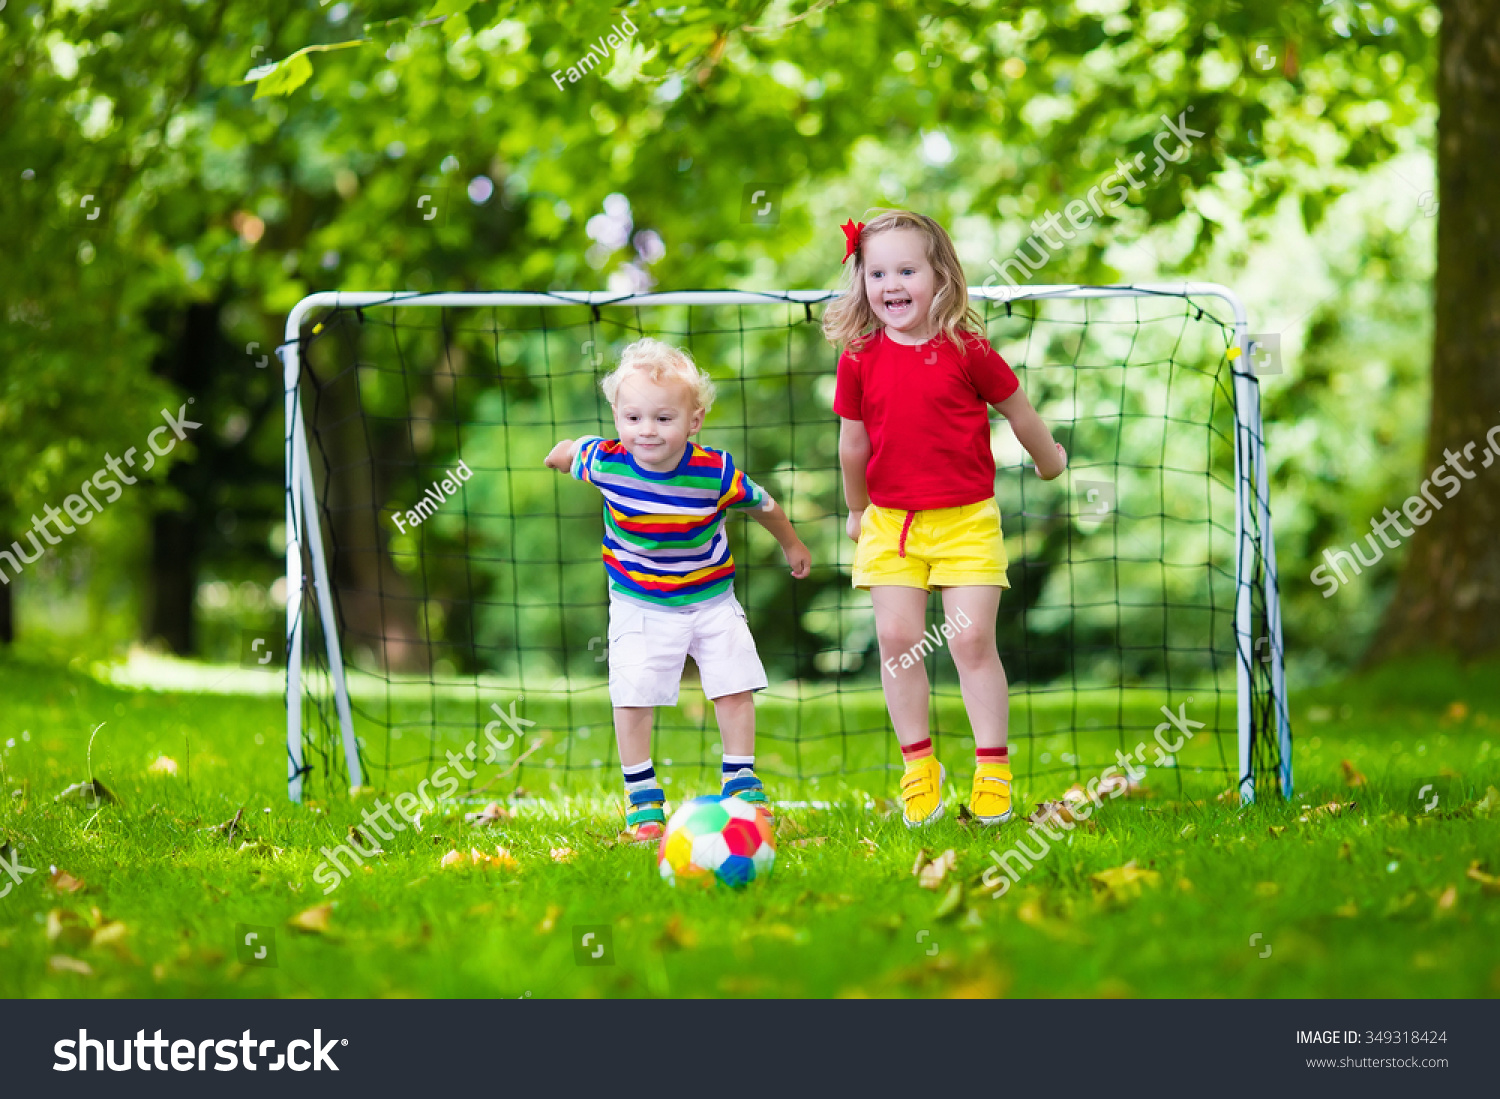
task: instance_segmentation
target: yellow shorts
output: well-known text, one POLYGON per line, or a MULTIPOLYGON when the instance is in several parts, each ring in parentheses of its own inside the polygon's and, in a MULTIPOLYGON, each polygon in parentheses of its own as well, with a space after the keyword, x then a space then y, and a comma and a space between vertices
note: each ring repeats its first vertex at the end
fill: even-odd
POLYGON ((960 507, 913 511, 883 508, 872 504, 864 514, 853 567, 853 585, 857 588, 890 585, 925 589, 978 585, 1008 588, 1007 563, 997 500, 992 499, 960 507))

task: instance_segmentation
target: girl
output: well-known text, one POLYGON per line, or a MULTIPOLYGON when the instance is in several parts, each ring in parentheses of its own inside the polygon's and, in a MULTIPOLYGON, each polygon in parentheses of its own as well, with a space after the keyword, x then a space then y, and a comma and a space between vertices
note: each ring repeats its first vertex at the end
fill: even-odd
POLYGON ((845 294, 826 310, 824 336, 844 350, 838 362, 834 410, 841 418, 839 451, 848 516, 847 534, 858 542, 853 569, 854 587, 871 590, 886 701, 906 765, 901 787, 904 823, 913 828, 942 818, 945 771, 935 758, 929 734, 927 677, 922 658, 934 645, 924 634, 928 592, 939 588, 945 613, 941 633, 949 642, 976 745, 976 765, 968 807, 980 824, 999 824, 1011 816, 1011 773, 1007 750, 1008 684, 996 649, 995 621, 1007 564, 994 485, 988 405, 1004 415, 1045 481, 1060 476, 1068 456, 1029 402, 1011 369, 986 341, 981 319, 968 303, 967 284, 950 237, 931 217, 904 211, 887 211, 867 225, 845 224, 846 258, 855 257, 845 294))

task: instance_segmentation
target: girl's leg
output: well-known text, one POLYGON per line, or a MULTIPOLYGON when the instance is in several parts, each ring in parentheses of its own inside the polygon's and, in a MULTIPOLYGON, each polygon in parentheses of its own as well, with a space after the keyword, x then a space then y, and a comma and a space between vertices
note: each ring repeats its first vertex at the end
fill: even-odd
POLYGON ((1007 742, 1009 700, 1007 679, 998 654, 995 637, 995 622, 1002 589, 997 586, 966 586, 942 589, 945 616, 959 631, 948 642, 959 677, 962 695, 978 749, 994 749, 1005 747, 1007 742))
POLYGON ((882 684, 890 716, 899 741, 903 747, 929 739, 929 682, 921 654, 915 654, 911 665, 902 669, 900 660, 923 640, 928 591, 918 588, 884 585, 871 588, 882 668, 882 684))

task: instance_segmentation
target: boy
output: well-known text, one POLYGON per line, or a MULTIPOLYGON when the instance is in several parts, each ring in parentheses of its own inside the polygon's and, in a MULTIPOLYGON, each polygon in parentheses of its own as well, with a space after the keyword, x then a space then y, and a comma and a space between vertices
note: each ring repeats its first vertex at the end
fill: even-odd
POLYGON ((768 683, 733 587, 734 568, 723 523, 727 509, 743 508, 776 538, 795 578, 808 576, 811 557, 780 506, 738 469, 729 453, 691 443, 714 399, 714 383, 682 351, 648 337, 626 347, 619 366, 601 382, 620 438, 611 441, 595 436, 557 442, 544 464, 595 485, 604 497, 603 555, 609 586, 609 686, 620 758, 629 802, 625 831, 632 841, 657 841, 665 830, 665 799, 649 755, 655 706, 676 705, 685 656, 693 656, 705 693, 714 703, 723 742, 722 790, 770 812, 769 802, 754 769, 754 693, 768 683))

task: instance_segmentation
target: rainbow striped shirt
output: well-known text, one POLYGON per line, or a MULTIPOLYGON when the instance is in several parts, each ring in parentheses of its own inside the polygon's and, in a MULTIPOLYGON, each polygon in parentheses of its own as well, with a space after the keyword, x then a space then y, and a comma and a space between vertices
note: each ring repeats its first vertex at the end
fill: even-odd
POLYGON ((724 526, 725 512, 731 508, 763 507, 769 498, 763 489, 737 468, 729 453, 690 442, 678 467, 670 472, 655 472, 638 467, 621 442, 588 435, 579 441, 571 470, 572 477, 595 485, 604 497, 602 554, 611 593, 661 607, 690 608, 732 593, 734 567, 724 526))

